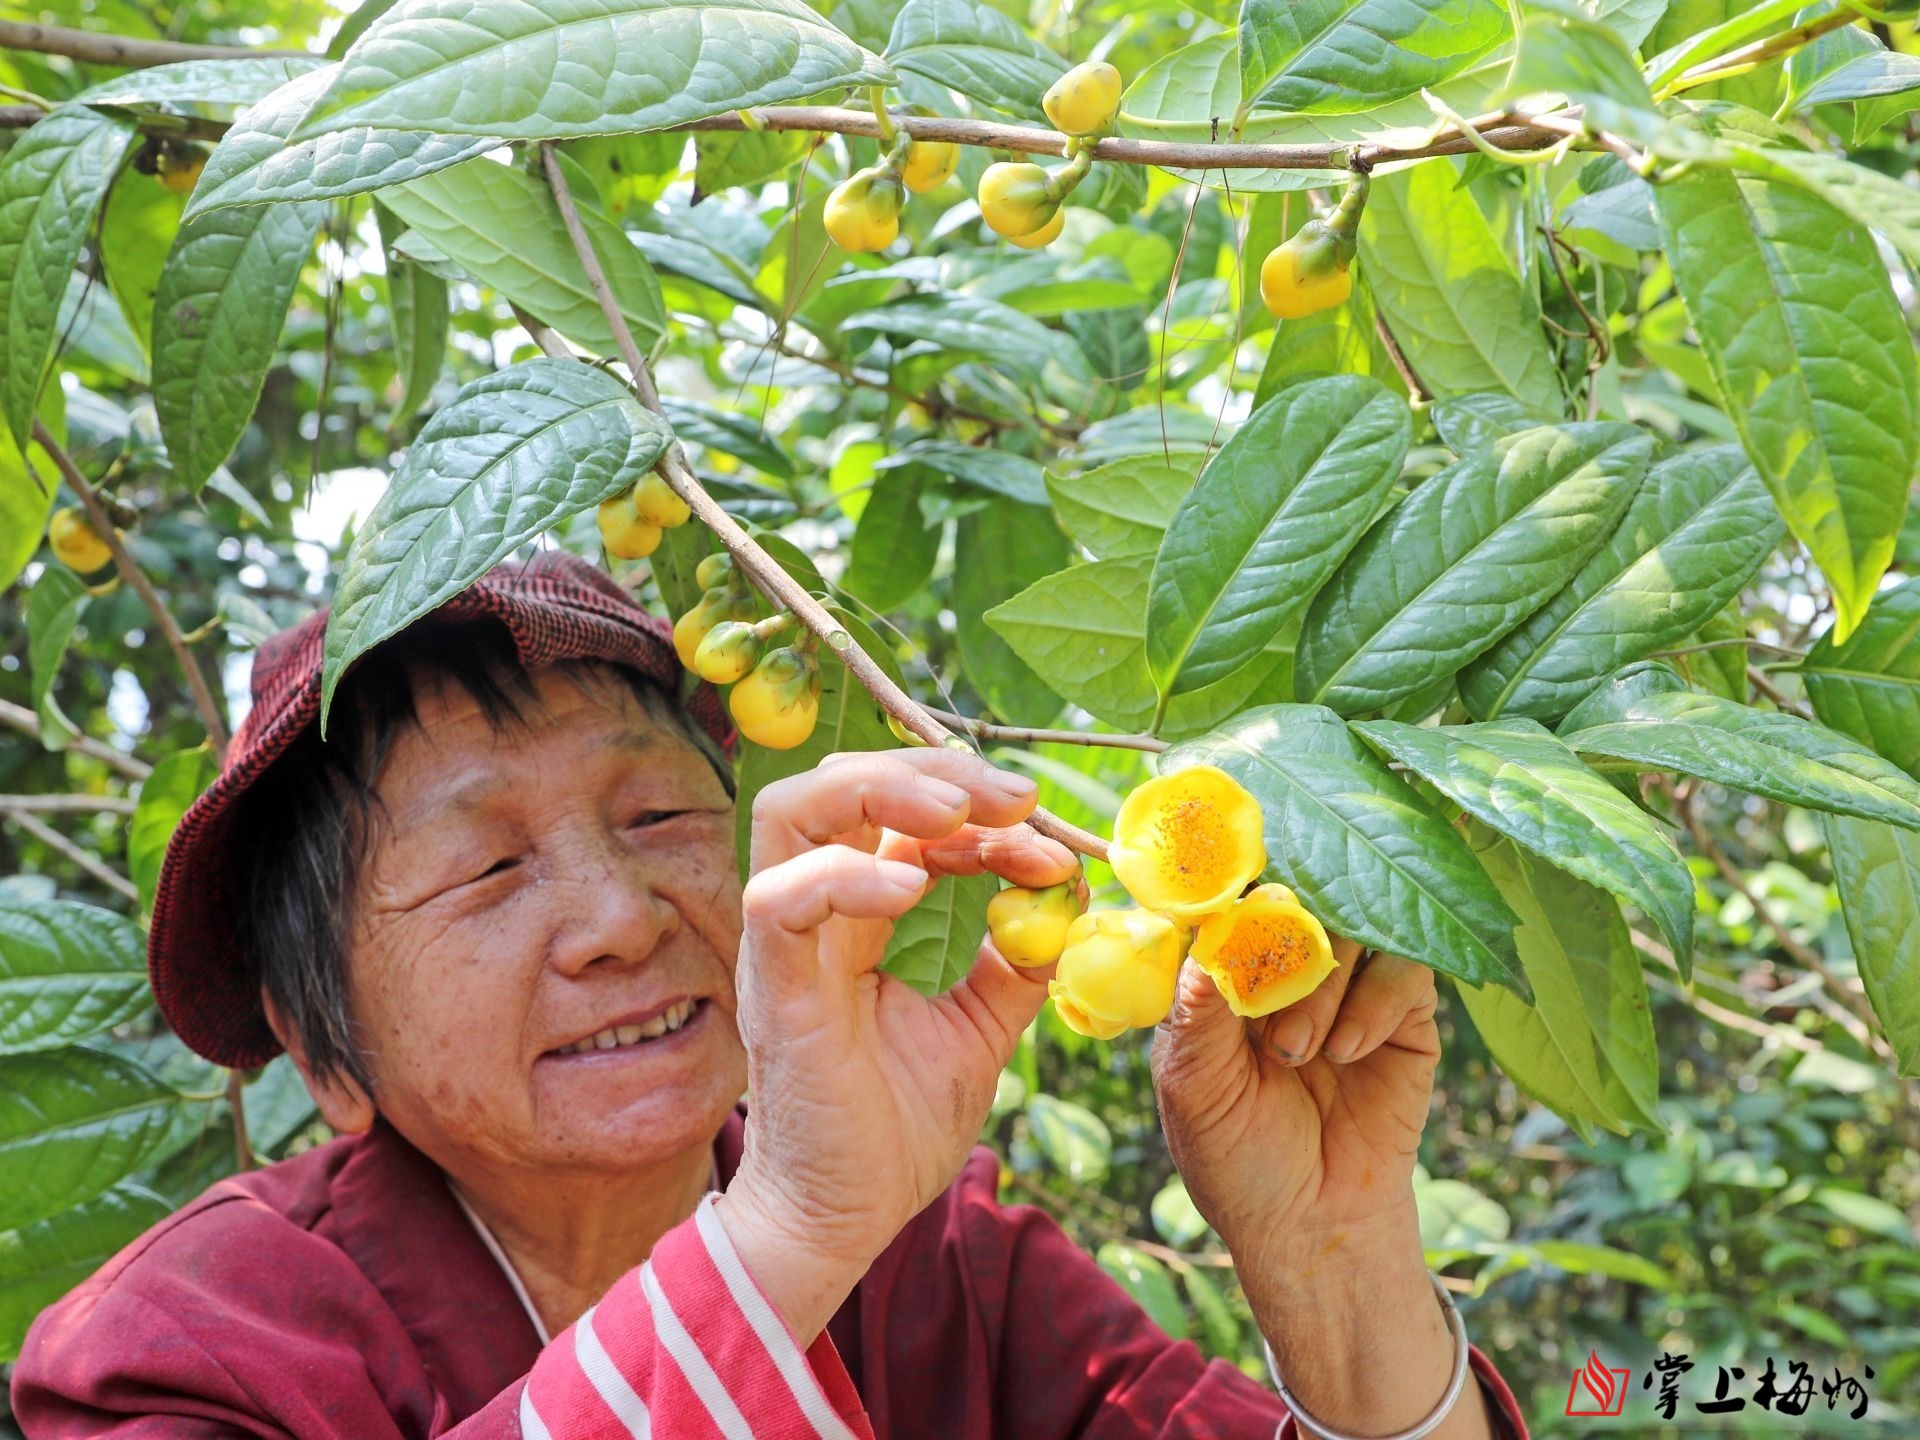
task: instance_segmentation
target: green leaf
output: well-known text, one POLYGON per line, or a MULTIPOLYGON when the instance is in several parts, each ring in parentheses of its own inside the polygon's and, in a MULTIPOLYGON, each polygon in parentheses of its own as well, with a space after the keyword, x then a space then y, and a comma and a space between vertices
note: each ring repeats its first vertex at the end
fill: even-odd
POLYGON ((664 410, 679 442, 733 457, 768 475, 784 481, 793 479, 795 469, 793 460, 768 433, 759 416, 726 410, 696 401, 663 397, 664 410))
POLYGON ((1885 824, 1841 816, 1828 816, 1825 822, 1828 846, 1843 915, 1867 997, 1894 1052, 1898 1074, 1920 1077, 1920 837, 1885 824))
POLYGON ((1500 96, 1506 101, 1547 94, 1581 106, 1584 117, 1597 128, 1643 138, 1650 125, 1658 126, 1652 95, 1627 44, 1610 28, 1586 18, 1577 11, 1557 10, 1529 12, 1520 28, 1514 65, 1500 96))
POLYGON ((326 86, 335 70, 331 68, 300 76, 240 114, 209 157, 186 208, 188 220, 221 206, 336 198, 403 182, 472 159, 498 146, 487 137, 357 127, 289 144, 290 133, 326 86))
POLYGON ((444 365, 450 318, 447 281, 392 249, 404 226, 386 206, 376 203, 374 210, 385 254, 386 281, 390 324, 395 350, 395 369, 401 379, 402 393, 394 412, 394 422, 409 421, 427 401, 444 365))
POLYGON ((919 75, 990 106, 1026 117, 1038 117, 1043 92, 1068 68, 1063 60, 1034 42, 1020 24, 990 6, 965 0, 908 0, 895 18, 885 60, 899 70, 919 75))
POLYGON ((1892 553, 1920 452, 1920 381, 1905 320, 1868 229, 1803 189, 1702 168, 1655 189, 1666 257, 1740 439, 1794 534, 1805 544, 1833 589, 1839 641, 1858 625, 1892 553))
POLYGON ((928 524, 919 504, 924 485, 923 471, 911 467, 880 472, 876 476, 852 537, 851 553, 844 581, 845 588, 877 610, 886 611, 900 606, 925 587, 936 561, 943 527, 928 524))
POLYGON ((402 0, 354 43, 293 135, 296 140, 367 125, 402 130, 447 130, 519 141, 666 129, 737 109, 799 100, 842 86, 893 83, 893 73, 799 0, 477 0, 402 0))
POLYGON ((1160 757, 1161 774, 1198 762, 1218 765, 1262 803, 1270 873, 1298 893, 1303 903, 1333 931, 1367 946, 1400 955, 1469 982, 1521 985, 1519 959, 1511 936, 1517 920, 1458 833, 1329 710, 1319 706, 1273 705, 1246 712, 1212 734, 1174 747, 1160 757))
POLYGON ((634 485, 663 453, 671 438, 664 422, 641 406, 624 384, 601 369, 573 361, 541 358, 510 367, 468 384, 430 420, 404 459, 343 560, 325 644, 321 716, 349 662, 462 591, 523 543, 634 485))
POLYGON ((1174 515, 1155 559, 1147 616, 1147 658, 1155 686, 1164 697, 1195 690, 1234 673, 1258 654, 1333 571, 1375 517, 1399 471, 1411 441, 1408 406, 1371 378, 1344 376, 1302 382, 1283 391, 1250 416, 1205 469, 1174 515))
POLYGON ((881 472, 898 467, 920 465, 960 483, 1032 506, 1044 507, 1049 500, 1040 465, 1029 458, 1006 451, 941 440, 917 440, 875 462, 874 469, 881 472))
POLYGON ((205 745, 162 758, 141 784, 137 804, 127 835, 128 870, 138 889, 143 910, 151 908, 160 871, 168 844, 184 813, 219 774, 219 762, 205 745))
POLYGON ((129 1183, 114 1188, 70 1210, 0 1234, 0 1362, 16 1359, 28 1328, 39 1313, 90 1276, 122 1248, 168 1215, 171 1207, 160 1196, 129 1183))
MULTIPOLYGON (((869 330, 920 341, 995 362, 1014 375, 1037 383, 1051 362, 1060 364, 1067 353, 1080 354, 1066 337, 1011 307, 985 297, 944 292, 915 294, 892 301, 882 308, 857 312, 840 322, 843 335, 869 330)), ((780 242, 778 235, 769 247, 770 253, 780 242)))
POLYGON ((0 419, 21 449, 29 445, 36 402, 56 339, 56 322, 83 240, 135 133, 131 120, 79 106, 62 106, 24 131, 0 163, 0 419))
POLYGON ((754 185, 783 174, 808 152, 812 137, 798 131, 745 131, 698 134, 695 138, 696 152, 695 187, 701 195, 715 194, 733 187, 754 185))
POLYGON ((1038 1093, 1028 1100, 1025 1112, 1032 1140, 1051 1165, 1070 1180, 1096 1187, 1105 1179, 1112 1155, 1112 1139, 1105 1125, 1099 1118, 1079 1104, 1038 1093))
POLYGON ((961 517, 956 527, 954 569, 950 595, 957 643, 967 676, 996 715, 1011 724, 1044 725, 1058 713, 1059 703, 1051 671, 1033 668, 988 619, 989 612, 1033 584, 1061 569, 1068 561, 1068 542, 1045 508, 998 499, 982 509, 961 517))
POLYGON ((895 923, 880 968, 928 996, 943 993, 969 973, 986 930, 988 903, 1000 887, 997 878, 990 875, 946 876, 937 881, 927 895, 895 923))
POLYGON ((1564 409, 1561 381, 1539 321, 1539 312, 1468 189, 1457 185, 1455 170, 1447 163, 1423 163, 1396 174, 1376 177, 1360 230, 1360 259, 1373 299, 1415 373, 1434 397, 1481 391, 1502 391, 1538 411, 1557 416, 1564 409))
POLYGON ((113 187, 104 205, 99 228, 100 262, 107 286, 141 349, 150 354, 153 306, 173 238, 180 227, 184 199, 156 179, 128 169, 113 187))
POLYGON ((328 61, 319 56, 281 55, 183 61, 130 71, 86 88, 74 100, 96 105, 144 105, 204 103, 240 106, 256 103, 300 75, 326 67, 328 61))
POLYGON ((1830 630, 1809 651, 1799 670, 1816 715, 1824 723, 1867 744, 1911 774, 1920 777, 1920 577, 1876 594, 1865 619, 1844 644, 1836 644, 1830 630))
POLYGON ((1461 674, 1461 694, 1476 719, 1518 714, 1549 721, 1565 714, 1611 672, 1695 631, 1735 597, 1780 540, 1783 527, 1756 473, 1731 446, 1682 452, 1654 466, 1610 539, 1551 600, 1461 674))
POLYGON ((1134 1246, 1111 1240, 1101 1243, 1095 1258, 1103 1270, 1124 1289, 1154 1325, 1174 1339, 1185 1339, 1189 1332, 1187 1317, 1171 1274, 1161 1261, 1134 1246))
POLYGON ((1241 116, 1255 108, 1293 113, 1344 113, 1365 111, 1434 86, 1470 67, 1509 38, 1506 7, 1497 0, 1244 0, 1239 17, 1241 116))
POLYGON ((243 435, 264 383, 299 275, 325 210, 318 203, 223 209, 185 223, 176 235, 154 298, 152 349, 154 403, 177 482, 197 492, 243 435))
MULTIPOLYGON (((1158 702, 1146 658, 1146 615, 1153 556, 1135 555, 1067 567, 1045 576, 985 614, 985 620, 1031 668, 1044 675, 1063 698, 1121 730, 1141 730, 1153 722, 1158 702)), ((1165 739, 1203 733, 1236 711, 1277 682, 1283 694, 1294 643, 1290 627, 1284 627, 1251 662, 1214 684, 1173 697, 1156 731, 1165 739)))
POLYGON ((1463 1182, 1454 1180, 1435 1180, 1416 1174, 1414 1188, 1422 1245, 1429 1250, 1503 1241, 1511 1231, 1511 1220, 1502 1204, 1463 1182))
POLYGON ((1809 1199, 1844 1224, 1893 1240, 1908 1248, 1913 1246, 1915 1238, 1912 1222, 1897 1206, 1879 1197, 1835 1186, 1821 1186, 1809 1199))
POLYGON ((1354 728, 1392 758, 1407 766, 1486 826, 1571 875, 1633 903, 1652 917, 1668 940, 1684 973, 1691 961, 1695 886, 1691 873, 1671 838, 1650 816, 1536 722, 1524 720, 1427 728, 1383 720, 1356 724, 1354 728))
POLYGON ((1525 430, 1426 479, 1370 530, 1314 600, 1304 623, 1295 672, 1296 698, 1350 715, 1375 710, 1444 679, 1492 646, 1551 598, 1603 544, 1634 497, 1653 454, 1652 439, 1629 424, 1590 423, 1525 430))
POLYGON ((1182 1277, 1189 1300, 1200 1322, 1206 1355, 1232 1361, 1237 1360, 1240 1352, 1240 1325, 1217 1285, 1197 1265, 1184 1268, 1182 1277))
POLYGON ((0 1230, 14 1229, 65 1211, 101 1193, 134 1171, 164 1136, 179 1096, 155 1076, 125 1060, 80 1045, 43 1053, 0 1057, 0 1172, 8 1176, 8 1184, 0 1187, 0 1230))
POLYGON ((1531 857, 1484 828, 1470 825, 1470 843, 1520 920, 1514 938, 1535 998, 1531 1007, 1498 989, 1458 991, 1489 1050, 1515 1084, 1584 1132, 1590 1124, 1623 1133, 1634 1127, 1657 1130, 1658 1063, 1648 995, 1636 952, 1617 904, 1604 892, 1531 857))
MULTIPOLYGON (((484 158, 422 177, 382 193, 382 202, 462 269, 570 339, 603 355, 616 355, 619 348, 576 253, 548 186, 521 170, 484 158), (512 227, 502 230, 499 217, 512 215, 512 227)), ((592 208, 582 206, 580 218, 620 309, 643 353, 652 349, 665 334, 666 318, 658 283, 648 262, 618 228, 592 208)))
POLYGON ((111 911, 73 902, 0 896, 0 1055, 55 1049, 102 1033, 139 1013, 147 1003, 144 935, 132 921, 111 911))
POLYGON ((1199 454, 1177 452, 1124 458, 1068 476, 1046 471, 1045 484, 1058 518, 1071 537, 1099 559, 1155 554, 1180 502, 1193 485, 1202 458, 1199 454))
POLYGON ((43 571, 30 593, 27 607, 28 651, 31 699, 41 727, 41 744, 50 751, 63 751, 78 732, 58 703, 52 690, 78 620, 91 598, 86 585, 64 566, 50 565, 43 571))
POLYGON ((1641 691, 1626 686, 1599 694, 1570 719, 1581 723, 1563 728, 1560 738, 1575 751, 1649 769, 1669 769, 1786 803, 1920 830, 1920 782, 1858 741, 1816 723, 1711 696, 1684 691, 1641 691))
POLYGON ((1176 1174, 1155 1195, 1150 1206, 1150 1213, 1155 1229, 1168 1244, 1178 1248, 1192 1245, 1206 1235, 1210 1227, 1193 1202, 1182 1178, 1176 1174))
POLYGON ((1463 458, 1473 451, 1490 450, 1501 440, 1538 426, 1558 423, 1559 417, 1534 408, 1506 393, 1497 391, 1456 395, 1440 399, 1432 406, 1430 417, 1442 443, 1456 455, 1463 458))

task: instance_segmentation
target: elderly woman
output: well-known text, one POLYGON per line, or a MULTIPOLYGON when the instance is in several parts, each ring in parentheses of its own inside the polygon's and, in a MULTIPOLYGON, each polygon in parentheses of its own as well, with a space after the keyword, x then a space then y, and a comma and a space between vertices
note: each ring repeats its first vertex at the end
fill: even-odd
POLYGON ((263 646, 253 674, 254 706, 219 781, 189 813, 169 849, 150 940, 154 994, 181 1039, 220 1064, 255 1066, 285 1048, 339 1139, 216 1187, 134 1243, 35 1324, 14 1377, 13 1407, 31 1440, 83 1437, 955 1437, 1273 1436, 1525 1434, 1509 1393, 1466 1339, 1423 1263, 1410 1179, 1438 1052, 1429 972, 1343 946, 1337 977, 1306 1001, 1258 1025, 1237 1020, 1192 969, 1153 1047, 1156 1085, 1170 1147, 1196 1203, 1226 1244, 1296 1411, 1237 1371, 1165 1336, 1040 1213, 997 1203, 995 1158, 973 1151, 1002 1067, 1045 996, 1045 974, 1011 968, 988 944, 952 991, 931 1000, 876 970, 892 925, 939 875, 988 872, 1034 887, 1071 875, 1074 857, 1025 826, 1033 784, 952 750, 841 755, 763 790, 753 807, 750 878, 739 882, 725 728, 709 691, 683 706, 664 629, 589 566, 554 557, 494 574, 356 666, 318 734, 321 616, 263 646))

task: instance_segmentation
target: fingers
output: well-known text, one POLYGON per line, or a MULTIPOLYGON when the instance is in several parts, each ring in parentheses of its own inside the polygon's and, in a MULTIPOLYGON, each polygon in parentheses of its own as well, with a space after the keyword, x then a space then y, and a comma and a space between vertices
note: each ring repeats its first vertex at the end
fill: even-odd
POLYGON ((1151 1059, 1156 1085, 1164 1090, 1170 1080, 1197 1072, 1227 1079, 1237 1078, 1249 1059, 1246 1022, 1234 1015, 1215 983, 1198 965, 1188 960, 1182 966, 1171 1011, 1154 1032, 1151 1059))
POLYGON ((811 932, 835 915, 857 919, 896 919, 916 904, 925 892, 930 877, 918 866, 865 853, 847 846, 825 846, 752 876, 743 891, 742 911, 746 929, 758 945, 811 932))
POLYGON ((988 940, 982 942, 971 970, 936 1003, 952 1007, 965 1017, 987 1040, 999 1066, 1008 1062, 1022 1032, 1038 1013, 1047 998, 1047 979, 1053 968, 1024 969, 1010 964, 988 940))
POLYGON ((1425 1026, 1431 1019, 1438 999, 1431 969, 1394 956, 1375 954, 1361 969, 1350 984, 1337 1017, 1320 1050, 1327 1058, 1340 1064, 1359 1061, 1413 1026, 1425 1026))
POLYGON ((757 870, 774 866, 805 850, 845 837, 869 840, 885 828, 928 839, 949 835, 966 819, 985 826, 1013 826, 1031 812, 1038 791, 1031 779, 995 769, 974 755, 946 748, 914 751, 830 754, 815 769, 771 783, 754 799, 752 833, 752 867, 757 870))
POLYGON ((1318 988, 1305 998, 1263 1019, 1259 1037, 1275 1058, 1285 1065, 1301 1065, 1318 1053, 1335 1020, 1363 949, 1358 943, 1336 937, 1331 941, 1336 968, 1318 988))
POLYGON ((932 875, 971 875, 989 871, 1015 885, 1038 889, 1065 881, 1079 872, 1078 858, 1065 846, 1020 823, 1001 828, 967 823, 950 834, 926 841, 894 832, 881 838, 876 854, 921 865, 932 875))

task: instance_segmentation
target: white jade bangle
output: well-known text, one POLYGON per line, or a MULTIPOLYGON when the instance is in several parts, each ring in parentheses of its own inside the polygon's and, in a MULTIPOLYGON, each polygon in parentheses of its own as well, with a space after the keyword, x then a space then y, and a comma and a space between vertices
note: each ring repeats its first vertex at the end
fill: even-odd
POLYGON ((1359 1437, 1334 1429, 1311 1416, 1292 1393, 1279 1374, 1271 1345, 1263 1339, 1263 1346, 1270 1376, 1276 1389, 1288 1406, 1298 1429, 1321 1440, 1419 1440, 1433 1433, 1448 1417, 1463 1391, 1469 1367, 1469 1348, 1462 1317, 1439 1277, 1428 1272, 1456 1347, 1449 1384, 1438 1404, 1426 1417, 1409 1427, 1387 1436, 1359 1437))

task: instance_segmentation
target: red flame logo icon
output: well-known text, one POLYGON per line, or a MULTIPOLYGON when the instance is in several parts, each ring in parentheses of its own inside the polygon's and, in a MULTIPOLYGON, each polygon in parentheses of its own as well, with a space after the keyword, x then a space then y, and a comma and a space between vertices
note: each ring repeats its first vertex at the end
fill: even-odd
POLYGON ((1595 1352, 1591 1352, 1587 1364, 1572 1375, 1566 1412, 1567 1417, 1612 1417, 1621 1415, 1630 1373, 1627 1369, 1613 1370, 1608 1368, 1595 1352))

